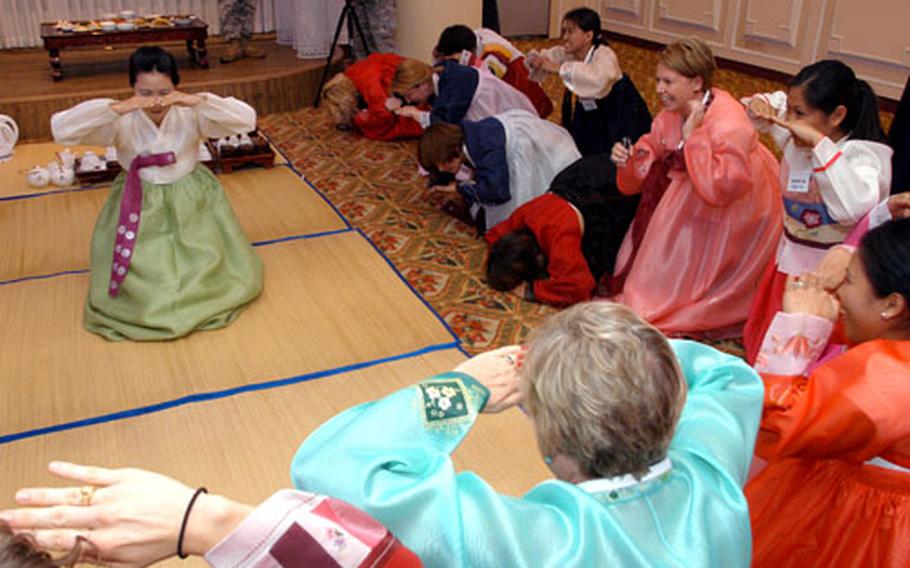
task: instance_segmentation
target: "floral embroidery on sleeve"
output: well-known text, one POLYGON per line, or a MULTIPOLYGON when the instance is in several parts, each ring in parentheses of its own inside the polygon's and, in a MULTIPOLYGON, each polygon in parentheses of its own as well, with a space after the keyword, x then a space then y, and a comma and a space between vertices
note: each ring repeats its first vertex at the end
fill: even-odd
POLYGON ((829 320, 804 314, 794 314, 779 312, 775 317, 765 337, 759 354, 756 359, 755 369, 761 372, 783 375, 801 375, 811 363, 816 360, 826 347, 833 325, 829 320))
POLYGON ((454 374, 449 374, 430 379, 421 383, 416 386, 420 395, 418 399, 421 409, 424 426, 431 429, 457 427, 472 423, 484 405, 489 395, 485 388, 466 375, 454 374))

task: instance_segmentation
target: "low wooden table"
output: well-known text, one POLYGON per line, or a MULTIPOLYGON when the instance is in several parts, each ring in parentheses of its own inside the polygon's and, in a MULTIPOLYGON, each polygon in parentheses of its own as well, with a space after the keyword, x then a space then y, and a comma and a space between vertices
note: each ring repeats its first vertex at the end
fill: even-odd
POLYGON ((45 48, 48 49, 54 82, 63 78, 60 56, 60 49, 82 46, 100 46, 129 43, 142 44, 156 42, 185 40, 192 62, 205 69, 209 68, 206 46, 208 24, 197 18, 187 25, 178 25, 163 27, 144 27, 128 30, 76 32, 58 30, 55 23, 41 23, 41 34, 45 48))

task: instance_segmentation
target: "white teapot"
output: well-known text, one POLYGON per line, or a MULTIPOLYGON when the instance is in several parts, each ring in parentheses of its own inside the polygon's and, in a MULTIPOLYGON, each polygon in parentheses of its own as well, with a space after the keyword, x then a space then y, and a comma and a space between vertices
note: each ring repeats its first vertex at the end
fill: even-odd
POLYGON ((83 172, 100 171, 106 169, 106 163, 98 155, 91 151, 86 151, 81 158, 79 170, 83 172))
POLYGON ((19 137, 19 131, 18 126, 14 120, 9 116, 0 114, 0 163, 10 160, 12 157, 13 149, 17 142, 19 137))
POLYGON ((38 187, 38 188, 46 186, 50 181, 50 174, 48 170, 40 166, 36 166, 28 171, 26 178, 29 185, 33 187, 38 187))
POLYGON ((51 162, 46 168, 49 174, 49 179, 54 185, 62 187, 68 186, 73 184, 75 180, 75 171, 72 167, 68 167, 57 162, 51 162))

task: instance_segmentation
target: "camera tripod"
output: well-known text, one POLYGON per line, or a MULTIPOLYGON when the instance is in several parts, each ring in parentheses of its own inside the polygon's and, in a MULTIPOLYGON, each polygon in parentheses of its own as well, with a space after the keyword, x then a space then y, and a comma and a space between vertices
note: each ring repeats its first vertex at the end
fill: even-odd
POLYGON ((313 106, 318 107, 321 97, 321 91, 328 77, 334 53, 338 43, 343 24, 347 21, 348 36, 351 42, 352 48, 352 58, 353 56, 354 34, 355 28, 367 54, 371 51, 366 41, 365 35, 353 6, 355 0, 345 0, 345 4, 339 16, 333 39, 319 85, 317 91, 313 106))

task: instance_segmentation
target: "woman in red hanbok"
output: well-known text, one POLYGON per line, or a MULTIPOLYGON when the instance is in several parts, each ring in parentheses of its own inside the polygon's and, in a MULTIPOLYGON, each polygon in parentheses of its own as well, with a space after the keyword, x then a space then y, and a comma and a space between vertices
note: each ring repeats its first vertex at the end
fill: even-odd
POLYGON ((888 567, 910 567, 910 422, 907 418, 910 402, 910 218, 884 224, 866 234, 848 266, 846 278, 834 295, 826 292, 816 274, 789 277, 781 311, 776 315, 765 337, 756 364, 766 384, 764 411, 755 453, 768 464, 746 487, 754 536, 754 566, 781 568, 789 566, 888 567), (843 315, 843 331, 851 348, 841 355, 817 365, 817 359, 829 341, 838 314, 843 315))
POLYGON ((782 215, 778 183, 779 165, 771 153, 763 146, 742 105, 727 92, 710 86, 715 65, 712 53, 705 43, 693 38, 674 43, 664 50, 657 68, 657 90, 664 109, 654 120, 651 129, 630 149, 617 142, 612 151, 612 159, 618 166, 618 189, 627 194, 642 193, 642 202, 617 258, 615 274, 606 284, 615 297, 667 334, 716 337, 738 335, 747 315, 750 301, 756 285, 780 238, 782 215))
POLYGON ((326 84, 322 92, 323 106, 328 110, 336 127, 342 129, 356 128, 368 138, 378 140, 389 140, 420 137, 424 128, 416 121, 408 117, 395 115, 392 111, 401 105, 400 99, 394 98, 391 92, 391 86, 399 65, 406 59, 402 56, 391 53, 375 53, 353 64, 326 84))

